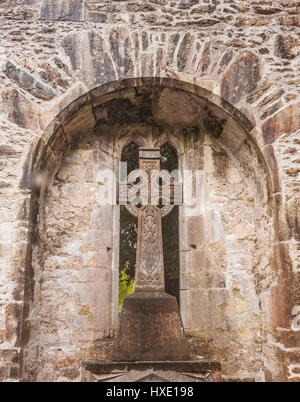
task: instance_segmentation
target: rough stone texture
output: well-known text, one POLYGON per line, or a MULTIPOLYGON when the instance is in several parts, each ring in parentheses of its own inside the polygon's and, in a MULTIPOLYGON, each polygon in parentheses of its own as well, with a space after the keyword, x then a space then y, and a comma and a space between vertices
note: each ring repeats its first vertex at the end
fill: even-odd
MULTIPOLYGON (((153 136, 159 144, 168 139, 182 156, 181 166, 196 166, 207 171, 205 214, 195 219, 181 212, 182 247, 181 252, 181 308, 186 330, 202 339, 202 346, 212 341, 214 357, 221 360, 226 379, 282 380, 299 381, 299 308, 300 304, 299 243, 299 98, 300 90, 299 69, 300 55, 299 40, 300 18, 298 1, 227 0, 191 1, 62 1, 12 0, 0 2, 0 213, 0 376, 1 380, 42 379, 73 381, 80 378, 79 367, 84 356, 94 354, 96 339, 113 334, 116 327, 117 313, 118 224, 117 211, 99 211, 99 222, 107 228, 103 231, 93 222, 94 190, 98 185, 94 176, 95 166, 110 166, 123 145, 134 139, 144 146, 147 141, 142 124, 158 123, 161 128, 153 136), (182 97, 163 98, 164 92, 176 90, 180 81, 186 91, 182 97), (155 97, 149 89, 152 84, 159 91, 162 77, 173 85, 155 97), (135 77, 161 77, 144 89, 135 77), (130 79, 131 94, 121 99, 124 78, 130 79), (118 127, 117 142, 111 144, 111 128, 118 127), (17 66, 13 74, 5 72, 7 63, 17 66), (111 238, 106 232, 113 233, 113 246, 105 244, 111 238), (171 127, 173 117, 179 115, 176 127, 171 127), (128 116, 130 127, 120 128, 128 116), (61 165, 54 182, 49 179, 61 165), (70 152, 62 162, 62 156, 70 146, 70 152), (78 148, 72 144, 81 136, 78 148), (51 181, 47 198, 45 191, 51 181), (189 113, 178 114, 183 108, 189 113)), ((210 351, 204 347, 199 354, 210 351)))
MULTIPOLYGON (((237 104, 244 96, 252 93, 256 89, 258 84, 260 80, 260 73, 259 60, 257 56, 249 52, 245 52, 238 56, 232 63, 231 67, 225 75, 222 82, 221 92, 222 98, 228 101, 232 104, 237 104)), ((203 65, 202 69, 205 67, 203 65)))
POLYGON ((8 61, 5 66, 4 71, 8 78, 12 79, 12 80, 16 81, 19 86, 29 92, 36 97, 41 99, 48 100, 52 99, 56 94, 49 88, 45 86, 45 85, 38 81, 31 75, 25 71, 18 68, 12 63, 8 61))
POLYGON ((65 21, 84 21, 84 0, 43 0, 41 5, 40 14, 40 19, 44 20, 65 21))

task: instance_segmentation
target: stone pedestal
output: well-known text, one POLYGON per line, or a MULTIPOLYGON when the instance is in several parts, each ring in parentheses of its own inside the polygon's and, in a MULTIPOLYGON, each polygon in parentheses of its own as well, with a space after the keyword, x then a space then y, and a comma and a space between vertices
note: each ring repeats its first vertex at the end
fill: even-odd
POLYGON ((184 334, 176 298, 163 292, 137 292, 125 298, 120 316, 118 332, 113 349, 112 361, 99 361, 83 362, 81 377, 81 382, 216 382, 221 381, 221 366, 219 362, 207 360, 189 360, 189 349, 184 334))
POLYGON ((185 338, 177 302, 176 298, 164 292, 137 292, 125 298, 120 316, 119 325, 112 356, 114 361, 136 361, 187 360, 189 356, 187 343, 185 338))
POLYGON ((81 378, 82 382, 221 382, 221 366, 219 362, 215 361, 200 360, 198 361, 171 361, 125 362, 115 362, 103 361, 87 362, 83 363, 81 378))

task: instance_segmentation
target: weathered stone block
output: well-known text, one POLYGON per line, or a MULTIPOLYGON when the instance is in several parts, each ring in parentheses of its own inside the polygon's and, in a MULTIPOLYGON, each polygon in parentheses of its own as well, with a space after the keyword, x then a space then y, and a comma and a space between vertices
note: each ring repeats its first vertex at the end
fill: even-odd
POLYGON ((194 96, 189 94, 183 93, 179 94, 179 93, 173 90, 169 89, 164 89, 160 94, 158 98, 154 107, 154 114, 155 118, 158 122, 173 126, 174 125, 178 125, 186 127, 194 126, 198 124, 203 113, 202 105, 200 101, 194 96))
POLYGON ((21 127, 38 131, 45 129, 50 122, 51 118, 40 106, 34 103, 29 100, 19 91, 15 89, 6 89, 2 94, 2 99, 4 110, 7 112, 9 120, 21 127))
POLYGON ((24 70, 18 67, 11 62, 7 61, 4 68, 4 72, 9 78, 13 80, 22 88, 29 92, 36 97, 45 100, 50 100, 55 96, 55 92, 49 87, 48 87, 33 76, 24 70))
POLYGON ((183 361, 188 358, 189 353, 185 337, 182 328, 178 306, 176 298, 165 293, 159 292, 137 292, 125 298, 121 314, 117 336, 114 344, 113 359, 117 361, 161 361, 159 360, 183 361))
POLYGON ((42 3, 40 13, 40 19, 44 20, 65 21, 72 21, 77 22, 84 21, 84 0, 43 0, 42 3))
POLYGON ((226 72, 222 81, 221 96, 232 104, 234 105, 238 103, 244 97, 251 94, 257 87, 258 83, 261 78, 260 65, 258 57, 254 54, 248 51, 238 55, 233 62, 226 72))
POLYGON ((193 39, 190 33, 186 33, 181 43, 180 44, 179 50, 177 56, 178 71, 183 71, 190 57, 191 48, 193 43, 193 39))
POLYGON ((297 102, 283 109, 273 117, 272 117, 265 122, 262 127, 263 138, 264 138, 266 144, 269 144, 275 141, 278 137, 284 133, 288 134, 294 130, 300 128, 300 103, 297 102))
POLYGON ((292 237, 299 241, 300 239, 300 198, 295 197, 288 200, 286 205, 287 215, 288 222, 291 233, 291 237, 292 237))
POLYGON ((106 46, 104 39, 98 33, 91 31, 89 32, 82 32, 80 35, 76 34, 69 34, 64 37, 62 41, 62 45, 67 55, 70 59, 71 64, 74 70, 79 70, 80 76, 83 82, 87 84, 90 89, 95 87, 115 80, 118 78, 116 73, 111 55, 106 46), (78 45, 80 42, 80 48, 78 45))

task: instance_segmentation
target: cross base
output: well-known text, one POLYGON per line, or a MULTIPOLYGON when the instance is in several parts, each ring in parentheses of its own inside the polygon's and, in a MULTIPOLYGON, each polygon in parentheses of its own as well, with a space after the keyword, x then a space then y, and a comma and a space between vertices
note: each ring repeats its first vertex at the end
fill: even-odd
POLYGON ((188 359, 189 355, 187 342, 185 338, 177 302, 176 298, 164 292, 136 292, 125 298, 120 317, 117 335, 114 345, 112 357, 114 361, 143 361, 164 360, 175 361, 188 359))
POLYGON ((81 382, 169 382, 222 382, 221 366, 219 362, 211 360, 194 360, 192 361, 157 361, 135 362, 122 362, 100 361, 84 362, 82 366, 81 375, 81 382))

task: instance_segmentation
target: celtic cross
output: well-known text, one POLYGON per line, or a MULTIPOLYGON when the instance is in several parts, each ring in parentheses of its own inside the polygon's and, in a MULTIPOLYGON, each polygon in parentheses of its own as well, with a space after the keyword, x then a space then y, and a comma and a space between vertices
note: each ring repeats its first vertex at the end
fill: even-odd
MULTIPOLYGON (((174 194, 180 194, 179 186, 174 183, 174 180, 168 172, 164 170, 160 171, 160 149, 154 148, 139 148, 139 170, 132 171, 128 176, 126 184, 120 184, 120 193, 122 198, 128 200, 126 207, 130 214, 138 218, 138 226, 136 260, 135 292, 165 292, 162 232, 162 225, 161 220, 171 212, 174 206, 175 199, 174 194), (160 200, 163 205, 159 208, 160 200), (129 196, 124 198, 124 194, 129 196)), ((178 195, 175 203, 178 204, 178 195)))

